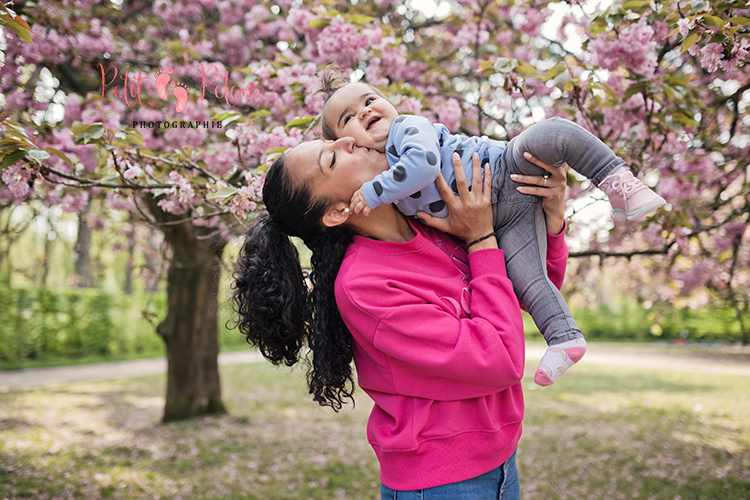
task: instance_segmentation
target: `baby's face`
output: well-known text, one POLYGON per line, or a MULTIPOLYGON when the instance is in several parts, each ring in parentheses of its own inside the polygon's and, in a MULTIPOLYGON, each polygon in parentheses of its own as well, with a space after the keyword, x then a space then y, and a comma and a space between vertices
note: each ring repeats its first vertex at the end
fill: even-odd
POLYGON ((380 152, 384 152, 390 127, 394 119, 398 116, 398 112, 390 102, 374 92, 372 88, 362 83, 354 83, 345 86, 335 92, 326 104, 324 118, 337 137, 353 137, 356 141, 357 146, 375 149, 380 152))

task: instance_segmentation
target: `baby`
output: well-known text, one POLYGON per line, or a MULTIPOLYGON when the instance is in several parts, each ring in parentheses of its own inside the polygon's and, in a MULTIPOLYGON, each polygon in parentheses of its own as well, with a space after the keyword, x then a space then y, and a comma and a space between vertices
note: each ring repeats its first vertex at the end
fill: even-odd
POLYGON ((322 116, 323 139, 354 137, 357 145, 385 152, 390 168, 362 186, 352 197, 350 209, 353 214, 367 215, 371 209, 386 203, 396 203, 399 210, 407 216, 415 216, 421 211, 437 217, 447 217, 447 209, 434 182, 440 173, 457 193, 451 158, 455 152, 460 155, 467 179, 471 183, 472 155, 478 152, 483 164, 489 163, 492 174, 492 193, 494 228, 499 246, 505 253, 508 276, 513 283, 515 292, 532 317, 548 345, 535 374, 535 383, 544 386, 552 384, 585 354, 586 342, 559 290, 548 280, 546 272, 546 225, 540 197, 521 194, 509 176, 516 174, 541 176, 548 173, 525 158, 526 152, 549 164, 559 166, 565 163, 591 180, 607 194, 613 209, 613 218, 633 221, 649 214, 666 203, 663 199, 634 177, 623 161, 595 136, 571 121, 554 118, 535 124, 509 142, 451 134, 446 127, 418 116, 400 115, 383 93, 368 84, 347 82, 340 73, 326 72, 321 89, 326 95, 322 116))

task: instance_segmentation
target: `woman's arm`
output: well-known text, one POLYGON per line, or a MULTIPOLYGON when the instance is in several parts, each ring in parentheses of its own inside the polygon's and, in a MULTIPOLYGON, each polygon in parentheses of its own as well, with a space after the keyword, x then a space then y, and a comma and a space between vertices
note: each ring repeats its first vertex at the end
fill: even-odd
POLYGON ((510 176, 513 181, 529 184, 517 188, 520 193, 539 196, 543 198, 543 208, 545 212, 547 227, 547 231, 553 235, 559 235, 565 228, 565 193, 567 185, 567 172, 569 167, 566 163, 560 167, 554 167, 534 157, 527 151, 524 155, 526 159, 549 172, 548 176, 534 176, 514 174, 510 176))
POLYGON ((498 249, 497 241, 494 235, 493 218, 491 207, 491 175, 488 164, 482 167, 479 155, 475 152, 472 159, 473 180, 472 186, 482 186, 482 189, 469 189, 460 156, 454 152, 452 156, 456 185, 458 196, 452 190, 441 173, 435 182, 438 189, 447 206, 449 215, 445 218, 439 218, 422 211, 417 214, 426 224, 444 232, 456 235, 462 238, 469 244, 476 240, 481 240, 467 248, 469 253, 484 249, 498 249))

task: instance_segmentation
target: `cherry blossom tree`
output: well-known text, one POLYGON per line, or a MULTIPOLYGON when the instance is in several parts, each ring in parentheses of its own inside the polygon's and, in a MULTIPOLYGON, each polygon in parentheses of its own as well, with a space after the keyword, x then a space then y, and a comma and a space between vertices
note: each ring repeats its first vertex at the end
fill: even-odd
MULTIPOLYGON (((571 117, 604 140, 669 201, 669 206, 639 225, 616 226, 599 218, 571 224, 570 238, 585 234, 570 274, 574 283, 596 275, 597 262, 631 259, 620 274, 639 299, 696 306, 722 300, 734 308, 748 343, 750 147, 748 56, 750 13, 742 1, 627 1, 606 7, 580 2, 481 0, 403 2, 340 0, 266 2, 262 0, 138 1, 43 0, 33 3, 18 2, 0 15, 4 32, 2 75, 2 199, 19 203, 35 197, 70 211, 81 211, 93 197, 161 231, 169 245, 168 314, 158 330, 167 345, 169 368, 165 420, 223 411, 216 361, 217 260, 227 243, 261 207, 259 196, 265 167, 282 150, 317 136, 321 98, 313 93, 319 70, 335 62, 357 79, 382 87, 404 113, 417 113, 446 124, 451 131, 510 139, 530 124, 551 116, 571 117)), ((571 175, 569 204, 576 217, 599 212, 601 193, 591 196, 586 182, 571 175)))

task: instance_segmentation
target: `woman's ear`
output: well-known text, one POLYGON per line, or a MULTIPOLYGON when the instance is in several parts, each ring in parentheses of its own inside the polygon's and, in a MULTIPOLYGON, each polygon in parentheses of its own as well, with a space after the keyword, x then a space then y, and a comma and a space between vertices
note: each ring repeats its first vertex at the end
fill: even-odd
POLYGON ((328 210, 324 215, 322 220, 323 224, 327 227, 335 227, 347 221, 350 214, 350 210, 348 205, 342 204, 338 204, 328 210))

